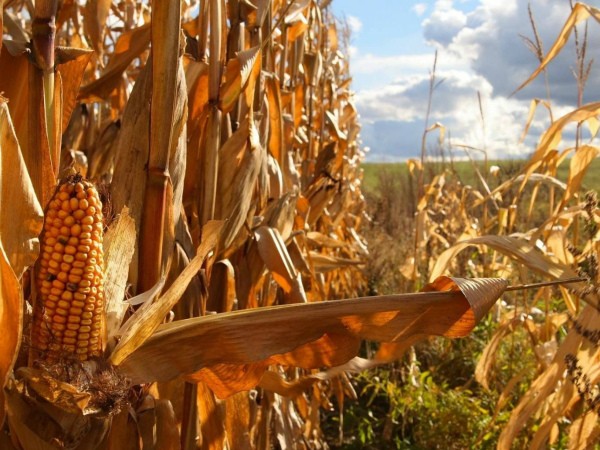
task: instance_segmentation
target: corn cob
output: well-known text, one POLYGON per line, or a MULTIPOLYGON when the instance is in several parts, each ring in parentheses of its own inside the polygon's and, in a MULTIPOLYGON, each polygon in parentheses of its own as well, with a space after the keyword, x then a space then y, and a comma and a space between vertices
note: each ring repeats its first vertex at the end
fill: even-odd
POLYGON ((32 329, 32 348, 39 358, 49 362, 57 360, 61 355, 72 354, 81 360, 101 355, 104 320, 103 255, 102 245, 103 228, 102 205, 95 187, 79 175, 73 175, 59 186, 47 207, 36 279, 38 292, 32 329))

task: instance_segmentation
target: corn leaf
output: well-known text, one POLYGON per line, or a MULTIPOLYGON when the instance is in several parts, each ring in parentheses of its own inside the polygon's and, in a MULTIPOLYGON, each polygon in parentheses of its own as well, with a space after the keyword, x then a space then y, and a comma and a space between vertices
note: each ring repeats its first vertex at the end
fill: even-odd
POLYGON ((149 46, 151 33, 150 24, 146 24, 138 28, 125 32, 119 36, 113 53, 106 67, 99 78, 83 86, 79 94, 80 101, 88 102, 101 101, 108 98, 112 92, 116 89, 121 80, 123 73, 134 58, 139 57, 142 52, 149 46))
POLYGON ((456 337, 466 335, 507 286, 503 280, 449 281, 445 278, 432 285, 431 289, 441 288, 454 290, 450 292, 431 292, 278 306, 220 314, 179 321, 159 326, 155 333, 133 352, 118 361, 121 370, 135 381, 169 380, 181 374, 191 374, 205 367, 210 368, 220 364, 232 365, 260 363, 276 355, 283 357, 290 352, 299 366, 308 367, 317 363, 321 366, 327 359, 332 357, 331 344, 341 348, 345 340, 367 339, 388 342, 399 341, 415 334, 422 335, 434 334, 456 337), (329 345, 313 346, 313 352, 308 352, 305 359, 293 350, 320 339, 327 334, 329 345), (202 342, 221 342, 219 346, 202 345, 202 342), (165 352, 165 348, 178 348, 179 352, 165 352))
POLYGON ((86 2, 83 17, 84 26, 91 40, 92 45, 95 51, 101 56, 103 52, 104 48, 103 42, 106 19, 107 19, 112 0, 90 0, 86 2))
POLYGON ((39 250, 38 236, 41 231, 43 222, 43 213, 35 194, 19 145, 6 102, 0 96, 0 229, 3 248, 16 275, 20 277, 26 268, 32 265, 37 258, 39 250), (14 226, 17 222, 21 226, 14 226))
POLYGON ((62 130, 66 130, 73 111, 77 103, 77 98, 86 68, 92 56, 92 51, 86 49, 72 48, 64 48, 60 47, 56 49, 57 69, 62 81, 62 92, 63 98, 61 120, 62 130))
POLYGON ((21 334, 23 315, 23 309, 22 305, 23 301, 22 292, 17 278, 14 272, 10 266, 0 240, 0 325, 4 331, 2 340, 0 346, 0 381, 2 389, 0 392, 0 424, 4 424, 5 410, 5 399, 4 388, 6 385, 8 377, 16 360, 21 338, 21 334))
POLYGON ((430 279, 433 279, 441 275, 449 266, 451 262, 459 252, 471 246, 485 245, 508 256, 517 262, 545 276, 549 276, 557 278, 568 278, 575 277, 576 273, 570 267, 554 262, 528 241, 519 238, 507 236, 491 236, 484 236, 457 242, 454 246, 442 253, 436 262, 431 272, 430 279))
POLYGON ((580 190, 583 179, 592 161, 600 154, 600 150, 596 147, 587 145, 583 145, 577 149, 570 162, 569 174, 567 184, 567 188, 564 195, 563 205, 570 199, 580 190))
POLYGON ((566 114, 553 122, 549 128, 545 131, 541 138, 537 148, 528 163, 527 167, 531 168, 528 173, 532 172, 532 169, 538 166, 539 164, 550 151, 557 149, 562 137, 562 132, 566 125, 573 122, 582 123, 591 118, 596 118, 600 113, 600 103, 591 103, 582 106, 566 114))
POLYGON ((231 111, 241 94, 243 93, 246 106, 251 106, 254 95, 254 90, 261 66, 261 52, 259 47, 255 47, 240 52, 227 63, 225 74, 225 83, 221 86, 219 94, 219 106, 223 113, 227 113, 231 111))
POLYGON ((306 302, 306 298, 300 274, 296 271, 279 232, 275 229, 263 226, 258 228, 255 232, 255 236, 257 244, 258 252, 275 280, 289 297, 289 301, 293 303, 306 302))

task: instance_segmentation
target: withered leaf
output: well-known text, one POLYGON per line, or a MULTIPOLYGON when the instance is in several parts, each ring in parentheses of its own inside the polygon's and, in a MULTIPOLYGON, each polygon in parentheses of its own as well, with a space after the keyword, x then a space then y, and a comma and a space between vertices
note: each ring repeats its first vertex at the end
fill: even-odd
POLYGON ((501 294, 506 286, 505 280, 467 280, 440 278, 430 289, 451 289, 451 292, 431 292, 287 305, 248 310, 243 310, 178 321, 159 326, 155 333, 134 351, 119 360, 120 369, 137 382, 172 379, 180 374, 191 374, 205 367, 209 370, 218 365, 239 365, 261 363, 278 354, 280 359, 291 353, 299 366, 326 365, 326 359, 333 354, 324 349, 319 357, 318 344, 304 357, 293 350, 317 340, 334 329, 336 335, 329 335, 329 344, 358 338, 389 342, 400 341, 414 335, 438 334, 452 337, 465 336, 501 294), (219 342, 220 346, 202 345, 203 342, 219 342), (178 348, 179 352, 167 352, 167 348, 178 348))

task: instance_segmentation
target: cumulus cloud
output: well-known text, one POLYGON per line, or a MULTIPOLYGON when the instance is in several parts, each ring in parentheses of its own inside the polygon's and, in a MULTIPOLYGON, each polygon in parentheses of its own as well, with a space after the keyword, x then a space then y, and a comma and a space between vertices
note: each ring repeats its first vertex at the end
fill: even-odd
MULTIPOLYGON (((432 67, 434 59, 434 53, 413 54, 395 55, 385 56, 368 53, 364 54, 359 51, 353 51, 351 54, 351 71, 354 76, 360 77, 360 82, 359 89, 363 90, 379 89, 384 86, 408 80, 412 77, 417 76, 422 78, 427 76, 432 67)), ((469 70, 469 63, 448 52, 444 55, 440 55, 439 59, 443 60, 445 67, 451 68, 457 70, 469 70)))
MULTIPOLYGON (((481 0, 479 6, 467 15, 455 8, 451 3, 445 0, 442 6, 437 8, 424 23, 424 35, 427 40, 443 51, 447 51, 470 60, 472 69, 489 80, 494 87, 497 95, 508 96, 535 70, 539 63, 538 59, 527 46, 523 37, 534 40, 528 12, 528 3, 530 3, 537 30, 542 42, 544 51, 548 51, 558 34, 570 12, 569 0, 533 0, 529 2, 513 0, 498 1, 481 0), (462 19, 465 25, 459 27, 462 19)), ((572 104, 577 98, 576 81, 571 69, 575 66, 574 38, 571 38, 570 43, 548 68, 548 79, 552 88, 551 97, 560 104, 572 104)), ((533 97, 544 98, 546 94, 545 79, 541 77, 525 89, 517 93, 517 98, 528 99, 533 97)), ((592 71, 588 84, 588 90, 597 92, 600 87, 600 70, 592 71)), ((590 44, 598 40, 600 33, 596 24, 591 24, 588 37, 590 44)), ((594 45, 587 45, 588 57, 600 61, 600 50, 594 45)))
POLYGON ((363 55, 355 51, 352 61, 352 72, 355 74, 394 72, 403 71, 407 72, 418 71, 420 72, 425 71, 432 65, 432 56, 427 54, 382 56, 369 53, 363 55))
MULTIPOLYGON (((539 110, 524 143, 519 140, 524 128, 531 98, 546 98, 546 88, 543 75, 521 91, 511 96, 514 91, 539 65, 537 58, 527 47, 522 36, 534 40, 526 2, 519 0, 481 0, 469 11, 461 0, 437 0, 428 16, 422 22, 423 36, 439 53, 437 79, 443 81, 434 92, 430 122, 442 122, 452 137, 452 142, 488 149, 490 157, 525 156, 533 150, 540 135, 550 123, 547 114, 539 110), (478 97, 481 101, 482 119, 478 97)), ((365 144, 371 148, 370 159, 407 158, 419 154, 429 91, 429 73, 432 61, 432 54, 389 57, 356 54, 352 62, 352 71, 365 74, 393 73, 394 77, 379 85, 373 84, 357 92, 357 103, 363 125, 362 137, 365 144)), ((555 118, 573 109, 577 98, 577 84, 572 72, 576 62, 572 35, 568 47, 549 65, 548 75, 555 118)), ((545 53, 551 47, 570 12, 569 0, 529 0, 545 53)), ((589 25, 587 57, 600 63, 600 49, 593 45, 600 37, 600 27, 594 22, 589 25)), ((593 66, 586 90, 593 101, 600 90, 600 71, 593 66)), ((584 34, 581 25, 579 38, 584 34)))
MULTIPOLYGON (((523 155, 528 152, 527 147, 517 143, 527 116, 528 106, 516 99, 498 98, 493 97, 493 87, 484 77, 468 72, 452 70, 439 72, 436 79, 441 82, 433 91, 432 104, 429 123, 439 122, 449 130, 455 144, 465 144, 487 150, 491 156, 523 155), (478 94, 482 100, 483 119, 480 114, 478 94)), ((388 154, 404 158, 417 155, 420 150, 420 141, 425 125, 425 117, 430 87, 429 76, 423 75, 404 78, 382 88, 360 92, 357 96, 357 105, 363 125, 362 137, 366 145, 371 147, 370 159, 385 159, 382 155, 388 154)))
POLYGON ((433 13, 422 23, 424 34, 426 39, 442 46, 446 46, 450 44, 452 40, 467 24, 467 16, 459 10, 453 8, 452 2, 447 0, 438 0, 435 5, 433 13))
MULTIPOLYGON (((357 97, 357 104, 360 108, 362 120, 368 122, 373 122, 379 120, 394 120, 413 121, 424 116, 430 89, 430 83, 428 74, 423 74, 402 78, 384 87, 361 92, 357 97)), ((437 120, 445 119, 453 116, 463 106, 476 100, 476 93, 480 90, 485 96, 491 94, 492 87, 483 77, 466 72, 456 71, 447 71, 436 74, 439 83, 433 92, 432 115, 437 120)))

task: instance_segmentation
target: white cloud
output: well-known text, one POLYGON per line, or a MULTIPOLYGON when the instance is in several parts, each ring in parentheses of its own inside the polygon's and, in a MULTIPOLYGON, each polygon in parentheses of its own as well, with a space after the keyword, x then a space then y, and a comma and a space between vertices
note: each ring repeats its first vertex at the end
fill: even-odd
POLYGON ((399 75, 416 72, 426 72, 432 66, 433 58, 432 54, 403 55, 383 56, 375 55, 370 53, 364 55, 356 52, 352 60, 352 73, 369 74, 373 73, 386 74, 395 74, 399 75))
POLYGON ((346 20, 350 29, 353 34, 358 34, 362 28, 363 24, 361 20, 357 17, 350 15, 346 16, 346 20))
MULTIPOLYGON (((490 157, 501 155, 505 156, 519 154, 523 156, 529 150, 517 143, 527 116, 528 107, 519 100, 493 96, 493 87, 484 77, 466 71, 450 70, 437 72, 437 80, 442 81, 433 92, 431 113, 429 123, 441 122, 452 135, 454 144, 466 144, 474 147, 487 149, 490 157), (477 92, 481 94, 485 125, 484 127, 478 105, 477 92)), ((368 159, 381 158, 383 153, 407 157, 416 155, 420 147, 420 137, 423 132, 429 89, 429 76, 425 75, 406 77, 382 88, 359 92, 357 96, 357 106, 360 112, 363 125, 363 139, 373 150, 368 159)))
POLYGON ((417 3, 413 5, 411 9, 416 15, 420 17, 425 13, 427 9, 427 5, 424 3, 417 3))
MULTIPOLYGON (((519 142, 526 120, 530 99, 546 97, 546 89, 543 76, 512 97, 509 95, 537 68, 538 62, 519 35, 533 37, 527 9, 527 2, 519 0, 478 0, 475 8, 466 13, 464 0, 458 9, 459 0, 438 0, 423 22, 423 35, 439 52, 437 78, 445 80, 434 92, 430 123, 440 121, 449 131, 454 142, 487 149, 490 156, 525 156, 533 150, 542 132, 550 125, 546 112, 538 111, 524 145, 519 142), (481 95, 485 126, 483 126, 476 93, 481 95)), ((432 54, 387 56, 355 53, 352 60, 352 72, 372 77, 370 83, 357 93, 357 104, 363 124, 362 141, 372 149, 368 159, 383 159, 383 155, 391 155, 395 158, 415 156, 420 152, 420 138, 423 132, 433 53, 432 54)), ((576 105, 577 87, 571 70, 575 65, 575 52, 572 42, 549 66, 548 72, 555 119, 576 105)), ((569 0, 530 0, 538 32, 543 42, 544 51, 548 51, 570 12, 569 0)), ((587 57, 595 60, 586 90, 588 97, 583 101, 596 101, 600 86, 600 49, 593 45, 600 37, 600 26, 592 21, 589 27, 587 57)), ((600 3, 600 0, 591 0, 589 4, 600 3)))
MULTIPOLYGON (((360 84, 356 83, 354 87, 362 90, 375 89, 379 88, 414 75, 425 76, 431 71, 434 59, 434 52, 432 49, 431 53, 383 56, 370 53, 364 54, 354 50, 351 54, 351 73, 355 76, 360 75, 360 84)), ((469 66, 469 62, 447 51, 445 54, 439 56, 438 60, 442 62, 445 69, 450 70, 468 70, 469 66)))
MULTIPOLYGON (((357 102, 363 121, 372 122, 379 120, 396 120, 411 121, 423 118, 426 110, 430 87, 429 75, 423 74, 404 77, 384 87, 360 92, 357 96, 357 102)), ((437 81, 441 81, 433 92, 432 114, 437 122, 452 117, 461 105, 474 101, 478 90, 485 95, 489 95, 492 89, 488 82, 482 77, 467 72, 452 70, 437 73, 437 81)))
MULTIPOLYGON (((513 0, 480 0, 479 6, 467 14, 452 8, 445 3, 442 9, 436 9, 426 21, 424 28, 425 37, 439 48, 471 61, 472 69, 488 79, 495 88, 498 95, 509 95, 538 67, 538 60, 525 44, 521 36, 533 39, 527 8, 528 2, 513 0), (467 19, 463 27, 458 28, 456 23, 448 18, 463 16, 467 19)), ((536 26, 546 52, 552 45, 570 12, 569 0, 530 0, 530 4, 536 21, 536 26)), ((572 103, 576 98, 576 84, 571 69, 575 64, 575 55, 572 36, 570 43, 548 68, 548 75, 553 99, 563 104, 572 103)), ((517 96, 522 99, 528 99, 532 97, 545 97, 546 91, 544 77, 540 77, 517 96)), ((600 70, 592 70, 588 85, 590 92, 600 90, 600 70)), ((589 32, 589 43, 597 42, 600 37, 600 29, 596 23, 590 23, 589 32)), ((588 45, 587 53, 589 58, 600 61, 600 50, 595 45, 588 45)))

